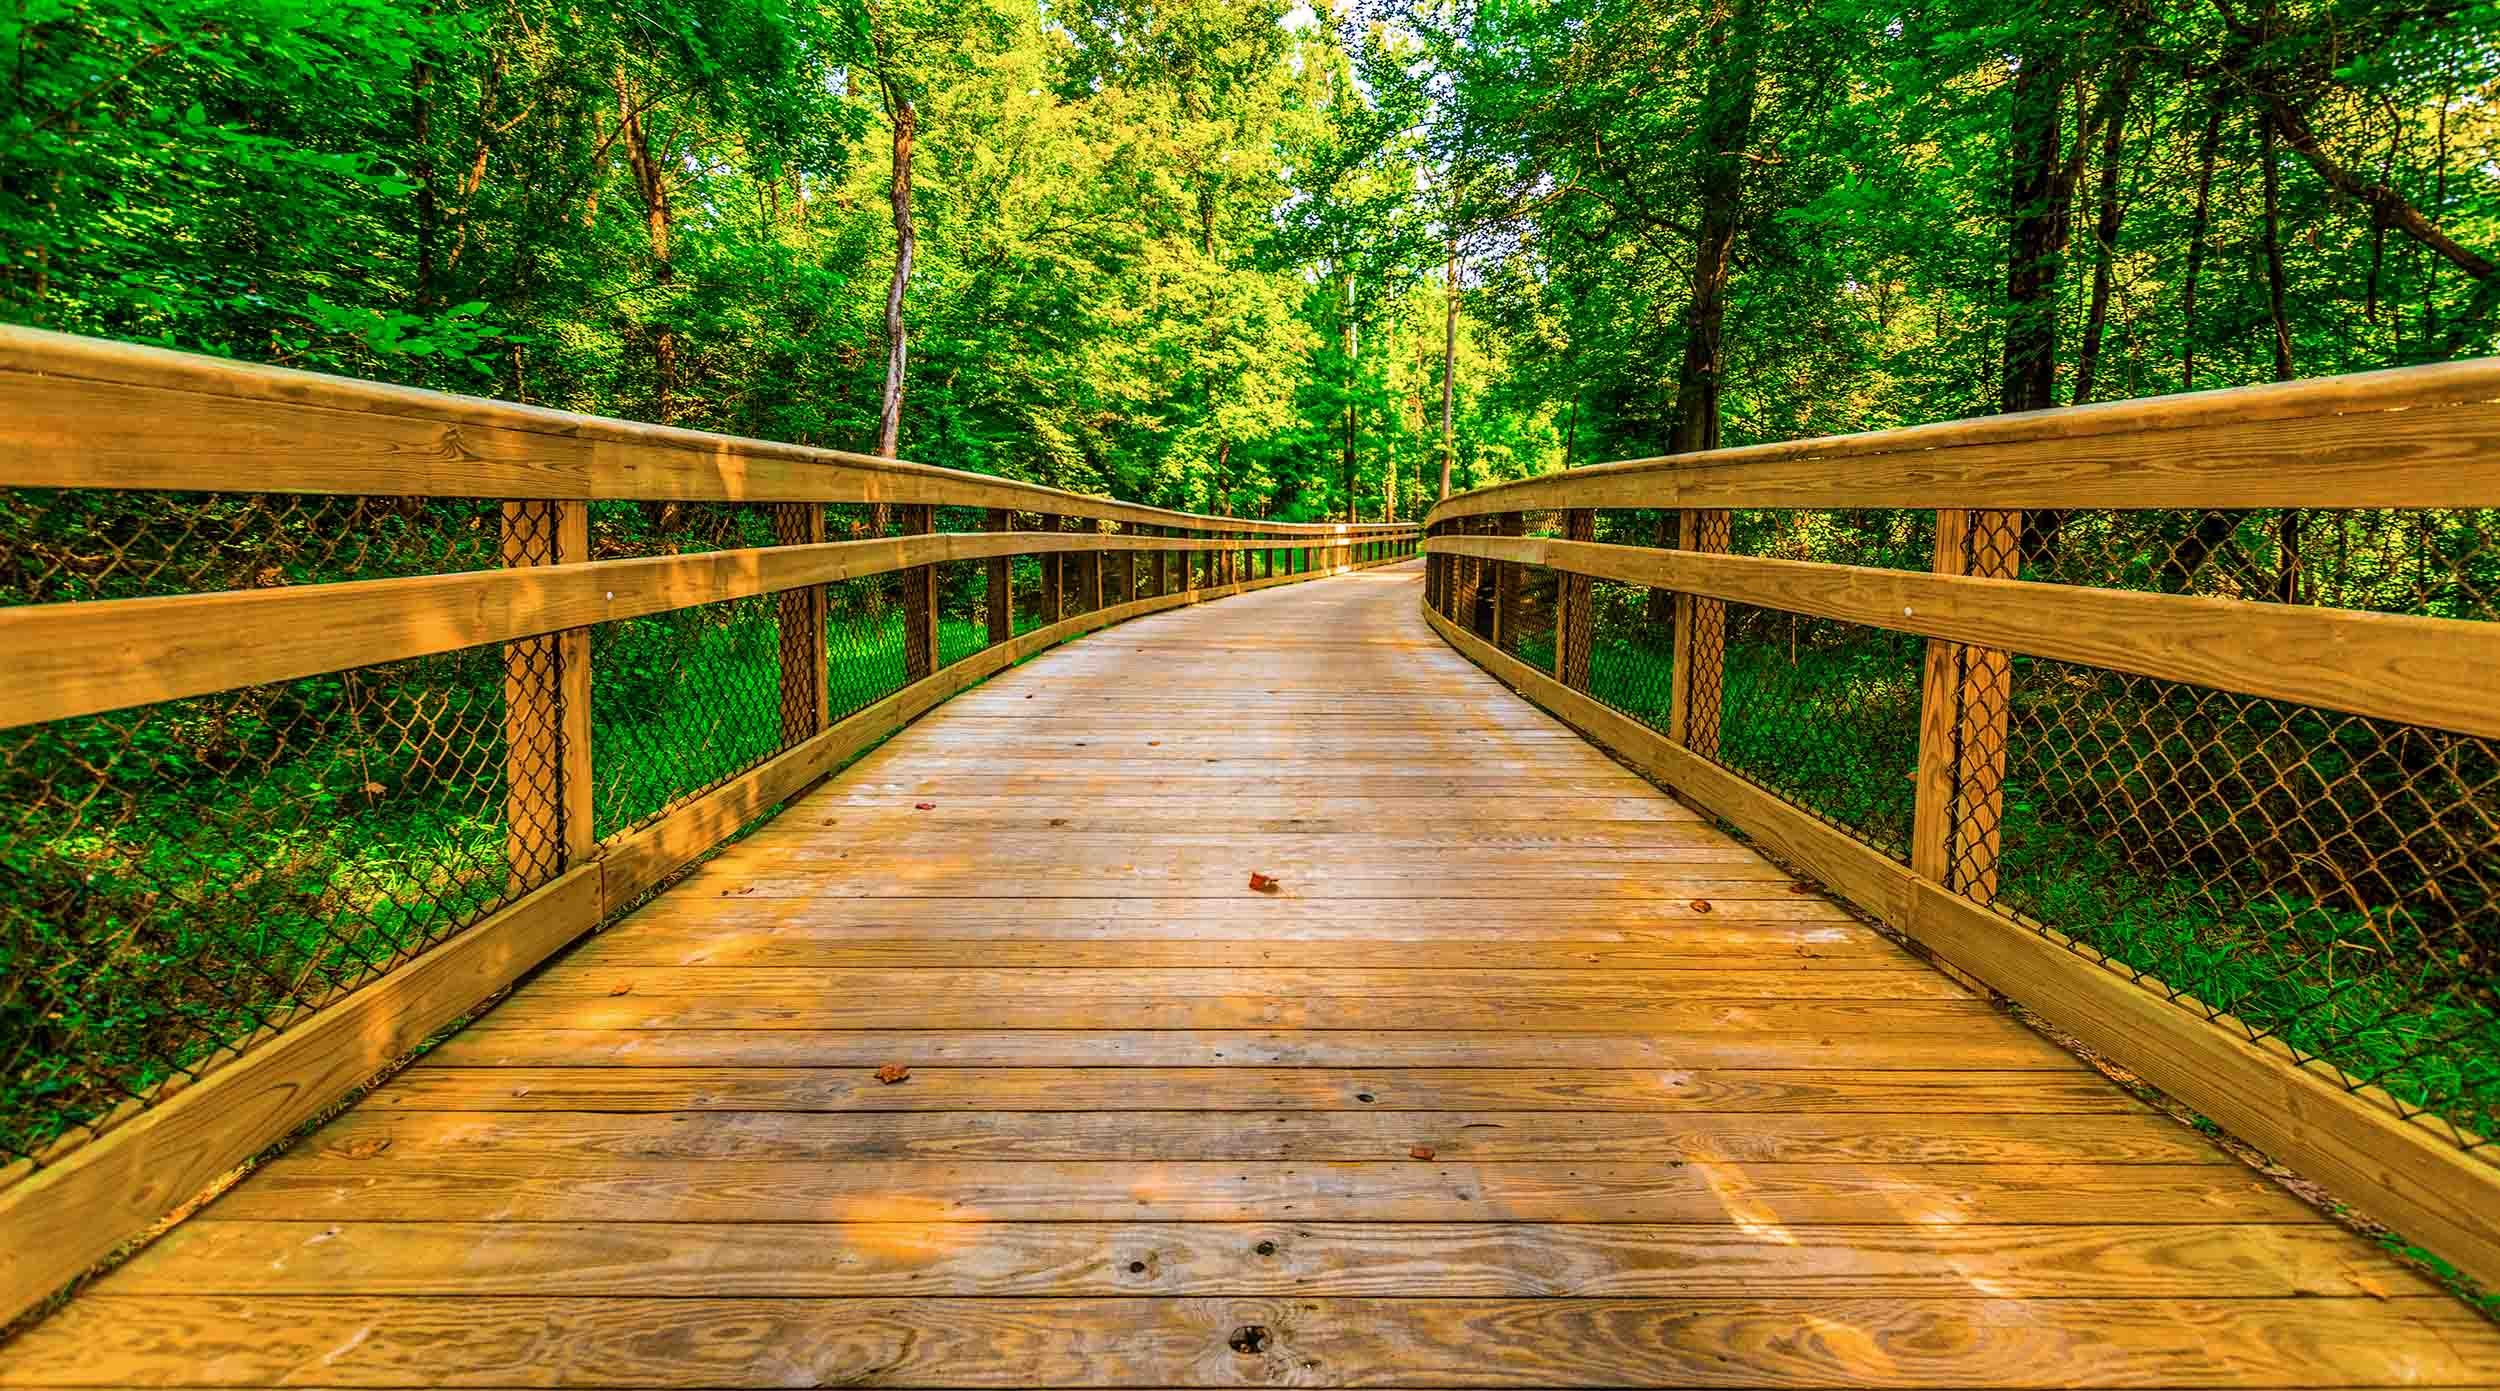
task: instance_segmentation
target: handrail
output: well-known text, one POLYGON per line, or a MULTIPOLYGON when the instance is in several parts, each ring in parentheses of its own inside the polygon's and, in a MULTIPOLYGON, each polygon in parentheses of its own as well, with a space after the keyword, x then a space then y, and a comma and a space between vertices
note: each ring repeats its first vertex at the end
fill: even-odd
POLYGON ((895 459, 651 424, 268 366, 0 324, 0 486, 400 496, 604 500, 878 503, 994 508, 1265 537, 1388 536, 1412 524, 1279 523, 1174 511, 895 459))
MULTIPOLYGON (((178 565, 117 597, 0 605, 0 845, 30 873, 0 879, 0 949, 29 966, 28 989, 74 989, 115 961, 154 961, 195 998, 146 1001, 187 1032, 111 1039, 122 1053, 69 1061, 109 1075, 120 1102, 79 1112, 47 1143, 0 1114, 0 1324, 269 1144, 277 1142, 547 957, 867 748, 958 692, 1058 642, 1164 609, 1404 559, 1421 541, 1417 524, 1282 523, 1176 512, 902 461, 643 425, 0 326, 0 521, 33 570, 79 580, 64 592, 102 593, 136 534, 152 556, 235 544, 233 531, 195 539, 203 515, 255 542, 364 544, 330 526, 428 537, 413 574, 317 564, 189 582, 178 565), (691 503, 712 507, 721 548, 595 559, 593 516, 624 529, 652 509, 691 503), (405 836, 376 870, 336 848, 368 814, 405 836), (907 533, 832 540, 825 508, 855 503, 907 533), (942 509, 977 509, 979 530, 941 532, 942 509), (950 566, 979 608, 947 607, 950 566)), ((82 1013, 39 997, 1 993, 0 1026, 82 1013)))
POLYGON ((2442 1077, 2500 1026, 2500 1010, 2473 992, 2474 950, 2500 922, 2500 515, 2500 359, 1614 463, 1496 485, 1446 499, 1428 515, 1425 617, 1453 646, 1586 735, 1810 872, 1965 975, 2004 993, 2481 1279, 2500 1284, 2500 1145, 2486 1139, 2498 1101, 2407 1074, 2416 1057, 2442 1077), (1532 514, 1550 514, 1561 535, 1530 535, 1532 514))
POLYGON ((2491 505, 2500 468, 2487 443, 2500 433, 2500 357, 2471 361, 1984 417, 1864 433, 1612 462, 1485 487, 1445 499, 1428 512, 1427 526, 1508 512, 1564 508, 2037 508, 2470 507, 2491 505))

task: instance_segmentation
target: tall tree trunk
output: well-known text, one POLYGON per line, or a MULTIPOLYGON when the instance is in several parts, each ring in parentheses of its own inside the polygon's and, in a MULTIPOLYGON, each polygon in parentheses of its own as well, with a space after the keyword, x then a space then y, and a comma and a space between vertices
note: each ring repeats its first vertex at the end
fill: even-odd
POLYGON ((2199 167, 2182 296, 2182 390, 2195 389, 2196 319, 2198 281, 2206 252, 2206 234, 2210 224, 2211 192, 2225 107, 2219 91, 2212 94, 2198 152, 2199 167))
MULTIPOLYGON (((2259 113, 2264 208, 2262 226, 2272 338, 2275 381, 2284 382, 2293 379, 2294 371, 2286 309, 2287 281, 2280 230, 2280 184, 2275 123, 2270 113, 2259 113)), ((2300 511, 2285 507, 2277 517, 2277 551, 2276 598, 2285 604, 2298 602, 2301 561, 2299 545, 2300 511)))
POLYGON ((1345 271, 1341 329, 1342 345, 1346 366, 1346 397, 1343 418, 1343 470, 1348 523, 1360 521, 1357 503, 1357 412, 1354 398, 1357 387, 1358 336, 1354 313, 1355 280, 1353 270, 1345 271))
POLYGON ((2106 327, 2108 306, 2113 290, 2115 243, 2121 227, 2120 174, 2125 119, 2137 73, 2137 65, 2131 58, 2123 62, 2115 78, 2103 140, 2097 190, 2098 207, 2094 228, 2094 276, 2088 313, 2079 350, 2072 403, 2079 405, 2091 400, 2097 384, 2097 367, 2106 327))
POLYGON ((896 256, 886 300, 885 328, 888 341, 887 368, 883 387, 877 453, 884 457, 898 457, 900 424, 908 360, 908 342, 903 306, 916 250, 911 198, 913 148, 916 131, 916 106, 890 78, 881 77, 892 129, 890 193, 891 218, 896 240, 896 256))
POLYGON ((2064 75, 2044 46, 2022 52, 2013 85, 2009 156, 2011 180, 2010 230, 2000 408, 2008 413, 2054 407, 2057 352, 2057 290, 2068 220, 2067 186, 2060 177, 2064 75))
POLYGON ((430 91, 433 73, 432 64, 420 59, 410 69, 412 169, 416 186, 413 194, 415 215, 415 265, 412 300, 421 313, 430 306, 434 284, 439 212, 435 165, 432 152, 430 91))
POLYGON ((1438 497, 1447 500, 1452 490, 1454 459, 1454 372, 1456 339, 1459 315, 1458 240, 1454 228, 1448 236, 1445 277, 1445 331, 1442 367, 1441 418, 1441 446, 1438 497))
MULTIPOLYGON (((1732 248, 1742 212, 1743 173, 1758 85, 1758 0, 1723 0, 1705 39, 1710 56, 1703 108, 1704 148, 1697 189, 1701 215, 1685 319, 1685 349, 1679 369, 1669 453, 1684 454, 1719 447, 1724 326, 1732 264, 1732 248)), ((1671 623, 1672 594, 1653 588, 1647 602, 1647 622, 1661 632, 1671 623)), ((1671 512, 1660 515, 1656 540, 1662 547, 1675 541, 1676 516, 1671 512)))
POLYGON ((647 232, 653 260, 653 284, 660 293, 661 308, 649 330, 652 347, 652 385, 656 423, 672 424, 675 414, 677 344, 669 321, 674 278, 671 247, 672 227, 668 174, 654 154, 630 80, 620 71, 616 80, 619 99, 619 137, 644 206, 647 232))

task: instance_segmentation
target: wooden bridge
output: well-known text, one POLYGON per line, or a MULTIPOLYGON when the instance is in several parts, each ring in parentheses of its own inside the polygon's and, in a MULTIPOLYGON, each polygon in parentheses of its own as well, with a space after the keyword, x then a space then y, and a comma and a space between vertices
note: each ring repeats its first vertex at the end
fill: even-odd
MULTIPOLYGON (((284 962, 280 1007, 76 1112, 0 1174, 0 1313, 29 1309, 151 1226, 156 1237, 0 1344, 0 1386, 1413 1386, 2464 1387, 2500 1383, 2500 1329, 2436 1278, 2319 1211, 2288 1171, 2466 1272, 2499 1277, 2500 1176, 2459 1103, 2390 1092, 1990 896, 2016 877, 2007 750, 2029 728, 2010 652, 2484 739, 2500 734, 2500 648, 2489 620, 2020 579, 1970 558, 2053 507, 2074 542, 2092 508, 2462 509, 2500 501, 2500 368, 2442 369, 1594 470, 1464 495, 1417 526, 1293 527, 1167 513, 971 476, 0 330, 0 464, 33 539, 100 495, 154 501, 84 523, 76 588, 35 564, 0 614, 1 749, 26 807, 6 849, 39 891, 3 904, 30 1038, 104 981, 62 960, 270 909, 260 876, 79 926, 106 885, 40 893, 80 838, 166 827, 101 746, 227 698, 362 670, 453 691, 461 653, 494 657, 484 726, 448 695, 395 725, 492 817, 491 874, 424 879, 443 915, 344 975, 327 946, 284 962), (1871 771, 1917 804, 1906 845, 1738 741, 1746 605, 1906 635, 1916 760, 1871 771), (248 530, 286 516, 270 498, 384 498, 355 522, 486 527, 486 564, 116 592, 178 505, 185 548, 220 504, 166 492, 249 495, 248 530), (762 695, 688 656, 651 707, 704 716, 666 743, 605 698, 643 624, 681 611, 771 616, 762 695), (1936 563, 1920 571, 1736 553, 1724 509, 1926 508, 1936 563), (767 543, 606 555, 658 502, 761 512, 767 543), (844 685, 851 602, 900 605, 891 689, 844 685), (1640 627, 1656 624, 1670 689, 1636 691, 1640 627), (638 755, 676 771, 638 803, 620 765, 638 755), (887 528, 841 540, 841 509, 884 506, 887 528), (1600 514, 1633 508, 1634 537, 1598 541, 1600 514)), ((369 943, 376 903, 324 883, 334 942, 369 943)), ((310 694, 250 707, 307 750, 310 694)), ((722 652, 727 618, 665 634, 680 654, 722 652)), ((369 815, 410 792, 367 760, 369 815)), ((2465 901, 2470 859, 2413 891, 2465 901)))

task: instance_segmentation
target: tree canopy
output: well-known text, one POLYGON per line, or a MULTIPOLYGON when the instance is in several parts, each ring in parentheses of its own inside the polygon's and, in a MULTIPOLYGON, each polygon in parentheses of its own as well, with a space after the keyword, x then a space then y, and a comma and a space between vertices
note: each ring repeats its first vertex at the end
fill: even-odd
POLYGON ((1267 0, 680 0, 618 8, 517 0, 32 0, 0 18, 16 60, 0 102, 0 316, 38 325, 610 414, 868 450, 890 403, 903 456, 1175 506, 1285 519, 1411 517, 1438 491, 1445 454, 1456 486, 1621 457, 2477 355, 2500 333, 2500 6, 2453 0, 1354 0, 1323 13, 1267 0))

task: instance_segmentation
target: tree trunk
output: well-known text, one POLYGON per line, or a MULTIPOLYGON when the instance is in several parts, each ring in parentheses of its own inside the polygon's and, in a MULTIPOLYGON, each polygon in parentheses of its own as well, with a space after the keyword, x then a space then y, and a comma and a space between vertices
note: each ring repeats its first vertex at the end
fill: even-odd
POLYGON ((890 198, 892 222, 896 239, 896 256, 886 300, 885 328, 888 341, 887 369, 883 388, 877 454, 889 458, 898 457, 900 424, 908 359, 904 303, 916 249, 916 235, 912 219, 911 190, 913 147, 916 131, 916 106, 891 80, 881 76, 892 128, 890 198))
POLYGON ((2084 334, 2079 350, 2072 403, 2079 405, 2091 400, 2097 384, 2097 366, 2106 326, 2108 307, 2113 288, 2115 242, 2121 228, 2120 171, 2125 119, 2136 75, 2136 63, 2126 60, 2116 77, 2104 136, 2098 180, 2098 205, 2094 231, 2094 277, 2084 334))
POLYGON ((2057 291, 2068 217, 2067 189, 2061 177, 2062 103, 2064 76, 2044 49, 2028 49, 2021 54, 2013 86, 2009 156, 2011 180, 2010 232, 2000 409, 2009 413, 2054 407, 2057 340, 2057 291))
POLYGON ((661 424, 672 423, 675 415, 676 375, 676 340, 669 322, 670 292, 673 282, 670 192, 666 171, 653 153, 629 79, 620 71, 616 80, 619 99, 619 134, 644 207, 648 237, 653 259, 653 284, 660 292, 661 310, 650 327, 655 421, 661 424))
POLYGON ((2198 282, 2206 250, 2206 235, 2210 222, 2210 198, 2224 112, 2219 91, 2212 96, 2199 148, 2199 168, 2182 297, 2182 390, 2195 389, 2196 315, 2198 282))
MULTIPOLYGON (((1734 242, 1742 210, 1743 172, 1758 84, 1757 0, 1734 0, 1712 21, 1706 42, 1712 56, 1704 99, 1704 152, 1697 193, 1702 218, 1696 240, 1669 452, 1679 454, 1715 449, 1719 445, 1724 326, 1734 242)), ((1653 629, 1664 630, 1672 621, 1672 592, 1653 588, 1647 602, 1647 620, 1653 629)), ((1676 541, 1677 516, 1666 511, 1658 522, 1657 545, 1666 546, 1676 541)))
POLYGON ((1454 371, 1456 338, 1459 313, 1458 244, 1454 229, 1448 237, 1445 282, 1445 332, 1442 371, 1441 418, 1441 449, 1438 496, 1447 500, 1452 490, 1454 459, 1454 371))
POLYGON ((1341 331, 1343 352, 1346 364, 1346 397, 1343 421, 1343 470, 1346 499, 1347 521, 1351 523, 1359 521, 1357 502, 1357 416, 1354 396, 1357 388, 1357 362, 1358 342, 1354 311, 1355 280, 1350 268, 1345 274, 1341 331))

